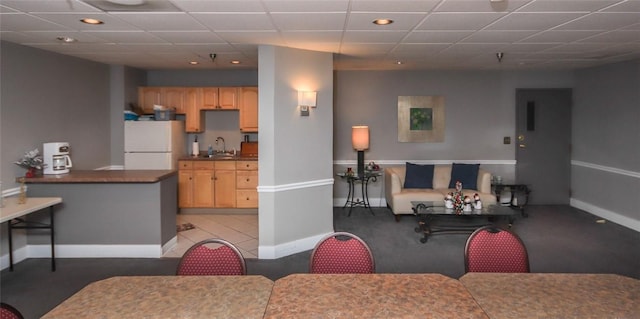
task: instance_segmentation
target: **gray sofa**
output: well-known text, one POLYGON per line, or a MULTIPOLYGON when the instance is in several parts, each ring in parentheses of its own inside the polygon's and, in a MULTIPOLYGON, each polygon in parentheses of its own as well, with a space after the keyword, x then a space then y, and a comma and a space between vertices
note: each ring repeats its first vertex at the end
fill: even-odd
MULTIPOLYGON (((444 197, 448 193, 456 190, 448 187, 451 177, 452 164, 445 164, 443 165, 434 165, 432 186, 434 188, 404 188, 405 182, 406 166, 397 166, 385 168, 385 197, 387 205, 391 210, 395 216, 398 221, 401 215, 413 214, 411 205, 411 201, 432 201, 439 206, 444 206, 444 197)), ((478 193, 484 206, 489 205, 496 204, 496 197, 491 190, 491 174, 487 171, 480 168, 477 174, 477 189, 465 189, 464 184, 462 192, 466 195, 471 196, 478 193)))

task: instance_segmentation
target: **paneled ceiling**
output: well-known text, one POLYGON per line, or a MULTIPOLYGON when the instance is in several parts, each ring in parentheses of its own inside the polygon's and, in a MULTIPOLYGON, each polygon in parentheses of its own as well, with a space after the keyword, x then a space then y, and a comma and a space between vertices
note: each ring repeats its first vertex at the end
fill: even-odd
POLYGON ((640 0, 411 0, 138 0, 0 0, 0 36, 2 40, 109 64, 125 65, 145 69, 203 69, 258 68, 258 45, 271 45, 334 53, 335 70, 439 69, 444 70, 516 69, 575 69, 640 58, 640 0), (82 18, 100 19, 104 24, 92 25, 81 23, 82 18), (381 18, 394 20, 392 24, 376 25, 372 21, 381 18), (66 43, 57 38, 74 38, 76 42, 66 43), (235 59, 241 64, 230 64, 235 59))

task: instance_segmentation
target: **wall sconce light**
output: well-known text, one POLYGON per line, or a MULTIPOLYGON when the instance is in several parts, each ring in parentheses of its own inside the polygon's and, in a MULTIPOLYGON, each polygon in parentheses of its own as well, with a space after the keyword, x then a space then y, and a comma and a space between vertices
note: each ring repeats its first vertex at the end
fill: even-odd
POLYGON ((301 116, 308 116, 309 114, 309 107, 315 108, 316 106, 316 93, 318 92, 312 91, 298 91, 298 104, 300 108, 301 114, 301 116))
POLYGON ((352 126, 352 144, 353 148, 357 151, 357 173, 359 177, 364 177, 364 150, 367 150, 369 147, 369 126, 352 126))

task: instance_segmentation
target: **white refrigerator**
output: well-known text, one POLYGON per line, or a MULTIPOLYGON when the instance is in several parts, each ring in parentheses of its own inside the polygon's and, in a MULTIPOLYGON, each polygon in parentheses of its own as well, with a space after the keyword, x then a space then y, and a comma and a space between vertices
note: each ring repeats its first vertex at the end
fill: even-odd
POLYGON ((186 137, 185 129, 183 121, 125 121, 124 166, 125 170, 143 169, 154 170, 173 170, 177 169, 177 162, 179 158, 187 155, 185 143, 186 137))

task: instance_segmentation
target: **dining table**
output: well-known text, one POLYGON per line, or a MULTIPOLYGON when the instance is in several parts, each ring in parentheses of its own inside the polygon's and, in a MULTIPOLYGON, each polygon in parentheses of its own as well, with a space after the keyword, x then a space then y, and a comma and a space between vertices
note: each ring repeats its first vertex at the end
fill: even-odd
POLYGON ((459 281, 440 274, 292 274, 275 281, 264 318, 421 318, 488 318, 466 289, 459 281))
POLYGON ((493 319, 512 318, 596 318, 601 319, 612 318, 623 319, 640 318, 640 280, 615 274, 581 274, 549 273, 467 273, 459 279, 489 317, 493 319))
POLYGON ((274 283, 269 279, 262 276, 253 275, 249 276, 119 276, 91 283, 53 309, 42 317, 47 319, 58 318, 222 318, 262 318, 274 283))

